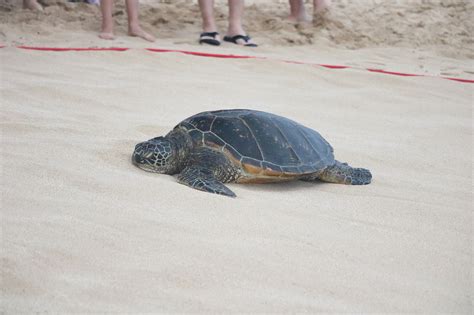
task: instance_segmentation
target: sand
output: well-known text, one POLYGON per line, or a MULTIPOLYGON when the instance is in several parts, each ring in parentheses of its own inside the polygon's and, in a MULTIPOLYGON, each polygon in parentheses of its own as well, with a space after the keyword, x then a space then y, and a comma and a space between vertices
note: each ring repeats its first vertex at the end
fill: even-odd
MULTIPOLYGON (((473 79, 472 27, 467 21, 473 5, 460 1, 374 1, 365 5, 334 0, 334 9, 323 23, 295 26, 281 21, 287 9, 285 2, 258 2, 247 6, 247 29, 261 46, 256 51, 227 45, 217 48, 199 46, 195 41, 199 32, 199 15, 192 1, 142 4, 142 23, 160 39, 153 44, 125 36, 124 4, 117 4, 117 40, 108 43, 98 39, 99 13, 95 6, 49 1, 44 13, 24 11, 14 2, 3 1, 0 6, 0 39, 7 47, 1 49, 1 311, 10 314, 40 312, 67 313, 138 312, 169 313, 472 313, 472 106, 474 85, 442 79, 439 75, 473 79), (199 111, 239 107, 253 108, 286 116, 318 130, 334 147, 337 159, 372 170, 374 182, 366 187, 298 182, 267 185, 228 185, 238 196, 234 199, 203 193, 176 183, 174 177, 143 172, 129 162, 135 143, 166 133, 181 120, 199 111), (272 60, 229 60, 145 51, 149 47, 267 56, 272 60), (46 52, 17 49, 19 44, 61 47, 133 47, 127 52, 46 52), (351 65, 356 69, 337 70, 281 62, 276 59, 351 65), (367 67, 426 74, 433 77, 399 77, 363 71, 367 67), (400 36, 391 31, 398 24, 400 36), (411 33, 412 25, 423 22, 411 33)), ((225 6, 219 3, 218 12, 226 13, 225 6)), ((225 17, 219 19, 224 28, 225 17)))

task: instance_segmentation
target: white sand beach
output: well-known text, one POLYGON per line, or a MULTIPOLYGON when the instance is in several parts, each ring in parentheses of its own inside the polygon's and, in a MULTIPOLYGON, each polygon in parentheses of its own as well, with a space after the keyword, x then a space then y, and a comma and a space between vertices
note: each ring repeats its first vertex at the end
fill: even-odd
MULTIPOLYGON (((1 80, 1 312, 8 314, 45 312, 56 313, 435 313, 472 314, 472 112, 474 84, 445 80, 442 76, 474 80, 471 1, 334 1, 325 21, 296 26, 283 21, 288 9, 287 2, 255 1, 246 7, 246 29, 261 46, 252 50, 227 44, 217 48, 197 45, 200 28, 199 10, 192 1, 149 2, 141 4, 142 25, 159 38, 154 44, 126 36, 126 17, 122 1, 116 5, 117 40, 105 41, 97 38, 101 18, 97 6, 48 0, 43 13, 22 10, 19 2, 3 0, 0 7, 1 80), (165 134, 183 119, 202 111, 226 108, 251 108, 285 116, 317 130, 333 145, 336 159, 372 170, 373 182, 365 187, 302 182, 261 185, 227 184, 238 196, 235 199, 204 193, 179 184, 174 177, 143 172, 129 162, 135 143, 165 134), (144 48, 159 48, 268 57, 264 59, 217 59, 173 53, 155 53, 144 48), (129 51, 41 51, 18 49, 19 45, 58 47, 131 47, 129 51), (420 74, 427 77, 407 77, 368 72, 365 67, 420 74), (346 65, 354 68, 338 69, 287 63, 277 60, 346 65)), ((225 29, 226 5, 221 0, 217 8, 220 26, 225 29)))

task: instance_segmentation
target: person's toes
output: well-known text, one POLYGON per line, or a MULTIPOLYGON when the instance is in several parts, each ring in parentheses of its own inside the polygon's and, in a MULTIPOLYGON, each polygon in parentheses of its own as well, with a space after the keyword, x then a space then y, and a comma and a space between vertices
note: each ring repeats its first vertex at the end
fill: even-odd
POLYGON ((238 39, 237 42, 237 44, 244 46, 250 46, 254 45, 256 46, 256 45, 250 37, 246 37, 249 39, 246 40, 242 39, 238 39))
POLYGON ((152 42, 156 41, 156 38, 152 35, 148 33, 144 32, 143 33, 142 35, 144 36, 139 36, 142 38, 150 42, 152 42))
POLYGON ((109 40, 114 40, 115 38, 114 34, 109 32, 101 32, 98 36, 100 37, 98 38, 109 40))
POLYGON ((239 35, 227 35, 224 37, 224 41, 233 43, 239 45, 249 47, 258 47, 258 45, 254 43, 252 39, 247 35, 237 34, 239 35))
POLYGON ((156 39, 154 36, 146 32, 141 29, 132 29, 134 30, 130 30, 129 33, 130 36, 139 37, 146 40, 150 42, 154 42, 156 39))

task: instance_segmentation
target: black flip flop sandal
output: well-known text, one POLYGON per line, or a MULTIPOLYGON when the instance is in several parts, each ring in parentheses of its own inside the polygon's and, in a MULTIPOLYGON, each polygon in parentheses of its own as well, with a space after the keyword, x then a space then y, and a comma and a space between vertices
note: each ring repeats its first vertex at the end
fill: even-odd
POLYGON ((220 34, 217 32, 204 32, 200 34, 199 44, 206 44, 215 46, 219 46, 221 43, 220 41, 216 39, 216 36, 220 34), (209 38, 204 38, 207 37, 209 38))
POLYGON ((240 39, 244 40, 246 44, 242 45, 244 46, 249 47, 258 47, 258 45, 253 43, 249 43, 250 39, 252 39, 248 36, 244 35, 236 35, 234 36, 226 36, 224 37, 224 41, 233 43, 239 45, 238 40, 240 39))

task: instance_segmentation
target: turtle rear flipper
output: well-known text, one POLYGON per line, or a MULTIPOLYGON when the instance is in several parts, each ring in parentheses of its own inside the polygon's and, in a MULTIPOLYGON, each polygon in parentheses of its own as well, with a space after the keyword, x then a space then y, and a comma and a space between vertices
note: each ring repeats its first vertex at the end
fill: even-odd
POLYGON ((342 163, 337 160, 334 165, 326 168, 318 177, 318 179, 327 182, 333 183, 337 183, 349 185, 363 185, 370 184, 372 176, 369 170, 362 168, 353 168, 346 163, 342 163))
POLYGON ((212 171, 208 169, 202 167, 196 166, 188 166, 178 175, 177 179, 179 183, 186 185, 195 189, 207 192, 223 195, 231 197, 236 197, 235 193, 234 193, 221 182, 215 178, 212 171))

